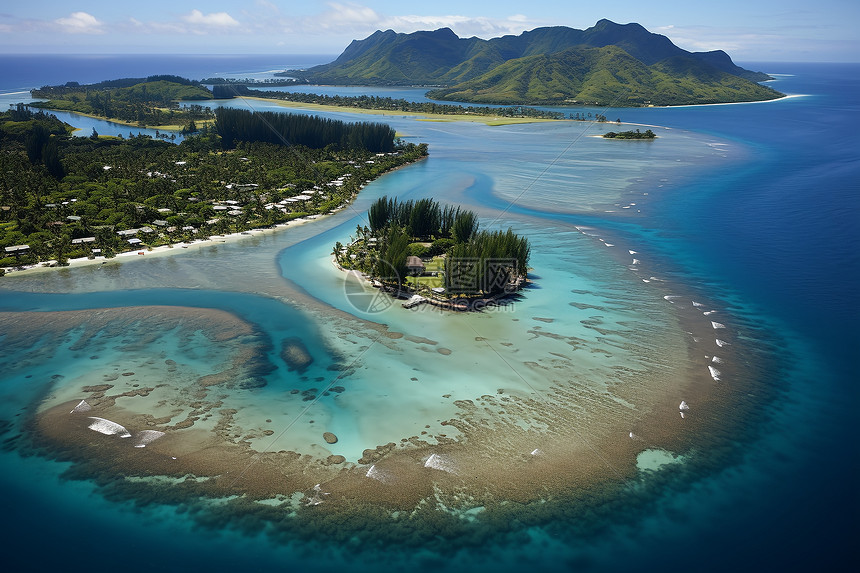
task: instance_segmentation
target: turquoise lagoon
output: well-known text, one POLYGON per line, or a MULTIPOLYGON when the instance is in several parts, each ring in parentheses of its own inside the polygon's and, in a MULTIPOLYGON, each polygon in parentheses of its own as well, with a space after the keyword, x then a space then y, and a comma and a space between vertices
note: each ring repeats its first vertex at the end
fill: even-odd
MULTIPOLYGON (((845 223, 858 204, 845 183, 858 166, 835 145, 808 154, 790 141, 800 134, 825 142, 821 125, 791 122, 828 106, 856 125, 857 110, 833 89, 845 76, 834 69, 802 68, 799 75, 780 79, 786 91, 813 95, 764 104, 659 110, 617 110, 607 114, 636 124, 659 125, 656 142, 614 142, 594 137, 610 127, 572 122, 497 127, 384 118, 411 140, 430 143, 431 158, 383 177, 366 188, 353 205, 332 216, 286 230, 257 232, 243 239, 164 257, 5 277, 0 284, 1 310, 28 313, 2 323, 2 415, 5 431, 4 486, 16 495, 17 539, 47 518, 42 541, 68 551, 98 538, 97 563, 136 570, 227 569, 251 562, 259 568, 374 570, 378 559, 416 568, 460 570, 605 570, 710 556, 704 570, 772 560, 792 524, 816 519, 815 503, 784 504, 801 487, 826 500, 830 477, 815 471, 798 471, 813 454, 811 427, 833 436, 839 426, 826 414, 843 385, 844 349, 857 343, 839 309, 857 272, 857 254, 844 253, 857 229, 845 223), (463 204, 478 211, 484 228, 511 228, 532 240, 532 284, 510 304, 471 314, 355 306, 329 256, 334 241, 347 241, 372 200, 383 195, 463 204), (200 442, 200 432, 215 432, 223 410, 234 410, 226 438, 261 452, 295 451, 311 460, 343 455, 346 463, 323 466, 303 490, 284 489, 259 512, 228 497, 187 496, 173 482, 61 454, 31 437, 33 415, 91 395, 83 388, 108 383, 113 394, 154 387, 147 395, 118 397, 114 412, 133 420, 170 415, 170 426, 199 411, 190 445, 174 441, 179 464, 200 442), (372 530, 350 530, 350 521, 327 523, 309 512, 337 505, 338 471, 359 475, 396 498, 413 486, 397 478, 437 481, 439 512, 456 516, 457 523, 376 519, 372 530), (393 442, 396 465, 359 463, 366 450, 393 442), (281 352, 285 344, 301 347, 313 361, 294 369, 281 352), (812 177, 827 189, 815 199, 799 192, 798 173, 812 177), (788 224, 819 232, 811 244, 782 237, 788 224), (199 380, 227 370, 233 376, 201 397, 199 380), (803 318, 813 309, 785 310, 814 292, 817 322, 803 318), (742 533, 752 520, 770 528, 754 544, 742 533), (494 512, 487 502, 506 504, 504 493, 523 505, 494 512), (146 546, 146 557, 130 565, 124 553, 146 546), (469 483, 473 477, 495 492, 492 501, 469 483), (787 270, 789 260, 813 270, 812 276, 787 270), (339 436, 336 445, 321 440, 324 430, 339 436)), ((801 562, 826 547, 839 554, 839 520, 779 556, 801 562)), ((846 471, 856 462, 856 449, 841 464, 846 471)))

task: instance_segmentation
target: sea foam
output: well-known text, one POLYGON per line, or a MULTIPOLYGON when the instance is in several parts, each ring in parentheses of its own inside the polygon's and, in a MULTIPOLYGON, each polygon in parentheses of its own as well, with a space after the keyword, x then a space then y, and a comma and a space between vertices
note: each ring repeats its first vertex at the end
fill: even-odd
POLYGON ((721 329, 726 328, 724 324, 717 322, 712 321, 711 323, 714 329, 721 329))
POLYGON ((74 413, 85 412, 91 410, 92 408, 85 400, 81 400, 70 413, 74 413))
POLYGON ((444 471, 448 473, 456 473, 454 465, 448 457, 438 454, 432 454, 425 460, 424 467, 444 471))
POLYGON ((388 483, 393 480, 393 475, 388 471, 381 469, 377 468, 375 464, 372 464, 368 470, 365 475, 369 478, 384 483, 388 483))
POLYGON ((313 506, 320 505, 324 500, 323 496, 329 495, 329 492, 323 492, 320 484, 316 484, 313 488, 313 495, 308 497, 306 502, 306 506, 313 506))
POLYGON ((709 365, 708 368, 712 377, 715 381, 719 381, 720 379, 721 372, 717 369, 714 367, 709 365))
POLYGON ((141 448, 145 447, 166 434, 164 432, 153 430, 143 430, 136 433, 134 447, 141 448))
POLYGON ((716 339, 715 341, 718 347, 723 347, 731 344, 727 342, 720 339, 716 339))
POLYGON ((128 438, 132 436, 125 427, 112 421, 98 417, 89 417, 89 419, 94 420, 88 427, 93 430, 106 435, 118 435, 122 438, 128 438))

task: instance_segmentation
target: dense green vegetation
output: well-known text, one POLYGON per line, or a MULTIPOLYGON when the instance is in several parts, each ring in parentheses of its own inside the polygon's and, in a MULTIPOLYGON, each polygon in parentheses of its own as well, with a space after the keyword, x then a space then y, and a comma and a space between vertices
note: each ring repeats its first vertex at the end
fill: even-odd
POLYGON ((547 105, 572 104, 631 106, 690 104, 774 99, 782 94, 754 82, 770 79, 768 75, 739 68, 723 51, 692 53, 677 47, 665 36, 650 33, 638 24, 619 25, 602 19, 592 28, 580 30, 563 27, 540 28, 520 35, 483 40, 479 38, 458 38, 449 28, 401 35, 389 30, 352 43, 334 62, 304 70, 289 70, 283 74, 311 83, 350 85, 417 85, 438 86, 428 94, 433 98, 481 103, 547 105))
POLYGON ((21 104, 15 108, 9 110, 2 115, 3 120, 0 124, 0 142, 8 142, 19 145, 23 145, 29 160, 32 164, 41 164, 49 174, 55 177, 61 177, 64 172, 59 156, 57 141, 58 137, 68 137, 73 131, 72 127, 59 121, 56 117, 43 112, 33 113, 21 104))
POLYGON ((553 54, 531 56, 509 61, 478 77, 448 88, 432 90, 427 95, 434 98, 501 104, 524 102, 547 105, 578 104, 615 107, 626 106, 700 104, 733 101, 753 101, 774 99, 782 95, 769 88, 719 70, 696 60, 680 56, 648 66, 615 45, 598 48, 574 48, 553 54))
MULTIPOLYGON (((332 253, 343 268, 358 270, 365 273, 381 283, 395 289, 402 289, 411 275, 421 274, 421 270, 409 265, 408 256, 424 259, 420 267, 444 268, 440 285, 444 285, 444 292, 430 293, 428 288, 422 294, 436 298, 465 297, 491 297, 512 292, 526 276, 530 254, 530 247, 527 239, 514 234, 512 230, 491 232, 479 230, 478 218, 474 212, 451 206, 442 206, 432 199, 402 202, 384 196, 373 203, 368 211, 369 227, 357 227, 355 237, 347 247, 337 242, 332 253)), ((411 281, 413 289, 421 285, 419 281, 411 281)))
POLYGON ((174 76, 152 76, 148 78, 128 78, 81 86, 74 82, 59 86, 47 86, 31 91, 32 97, 48 100, 30 104, 34 107, 60 111, 68 111, 116 120, 140 126, 163 126, 186 125, 193 121, 210 120, 215 116, 210 108, 193 104, 180 107, 180 102, 211 99, 212 93, 197 82, 174 76))
POLYGON ((374 152, 392 152, 395 148, 395 131, 386 124, 370 122, 347 123, 342 121, 305 115, 270 112, 256 112, 227 108, 217 108, 216 113, 216 128, 225 149, 230 149, 239 141, 251 142, 255 141, 279 144, 295 144, 315 148, 321 148, 331 145, 342 148, 359 148, 374 152))
POLYGON ((544 119, 564 119, 564 113, 540 110, 524 106, 501 107, 469 106, 441 104, 433 102, 412 102, 405 99, 367 95, 355 96, 326 95, 253 89, 238 84, 237 86, 213 86, 214 96, 223 99, 238 96, 246 96, 331 106, 352 107, 360 109, 454 115, 478 115, 496 117, 522 117, 544 119))
POLYGON ((604 138, 611 139, 645 140, 654 140, 657 136, 652 130, 648 129, 644 132, 642 132, 638 129, 621 132, 608 132, 603 135, 604 138))
POLYGON ((71 128, 50 115, 20 107, 0 114, 0 267, 87 256, 98 250, 106 257, 124 251, 204 238, 213 235, 271 226, 304 216, 330 212, 351 200, 364 184, 385 172, 427 155, 427 145, 409 144, 384 153, 332 143, 321 148, 234 140, 235 149, 224 150, 217 132, 211 128, 176 145, 142 136, 126 139, 110 137, 69 137, 71 128), (28 249, 6 251, 7 247, 27 245, 28 249))

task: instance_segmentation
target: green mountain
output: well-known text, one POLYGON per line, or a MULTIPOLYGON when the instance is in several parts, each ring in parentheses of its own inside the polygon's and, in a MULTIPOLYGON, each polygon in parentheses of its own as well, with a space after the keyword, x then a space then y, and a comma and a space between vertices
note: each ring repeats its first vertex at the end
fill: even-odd
POLYGON ((737 67, 724 51, 689 52, 676 46, 665 36, 651 33, 637 23, 620 25, 607 20, 602 20, 586 31, 563 27, 544 27, 520 34, 484 40, 477 38, 460 38, 449 29, 401 34, 390 30, 376 32, 364 40, 354 40, 334 62, 304 70, 292 70, 282 73, 310 83, 345 85, 417 85, 440 86, 428 94, 431 98, 458 101, 515 104, 554 104, 575 102, 602 105, 671 105, 776 99, 783 94, 755 83, 770 79, 766 74, 737 67))
POLYGON ((430 98, 481 103, 546 105, 579 104, 607 106, 676 105, 768 100, 780 97, 778 92, 690 57, 674 56, 648 66, 616 45, 611 45, 599 48, 573 48, 552 54, 531 56, 510 60, 479 76, 451 87, 433 90, 427 93, 430 98))

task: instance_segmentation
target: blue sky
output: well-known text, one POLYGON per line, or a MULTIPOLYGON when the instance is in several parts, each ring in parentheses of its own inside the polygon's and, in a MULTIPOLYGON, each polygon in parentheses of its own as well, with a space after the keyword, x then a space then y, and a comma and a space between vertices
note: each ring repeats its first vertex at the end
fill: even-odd
POLYGON ((319 2, 287 0, 146 0, 130 2, 119 0, 19 0, 0 7, 0 53, 160 53, 215 54, 229 53, 338 54, 354 39, 364 38, 379 28, 403 32, 448 26, 462 37, 476 36, 488 38, 554 24, 586 29, 603 17, 619 23, 638 22, 653 32, 664 34, 679 46, 692 51, 723 49, 738 61, 860 61, 860 2, 853 0, 727 0, 700 2, 693 0, 632 0, 592 2, 563 2, 556 0, 496 0, 411 2, 380 0, 319 2))

